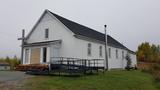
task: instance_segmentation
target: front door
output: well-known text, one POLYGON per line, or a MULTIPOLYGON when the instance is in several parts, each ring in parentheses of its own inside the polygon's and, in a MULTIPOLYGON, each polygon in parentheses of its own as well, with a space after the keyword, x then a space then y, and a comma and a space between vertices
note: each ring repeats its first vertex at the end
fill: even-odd
POLYGON ((42 57, 43 63, 46 63, 47 59, 47 47, 43 47, 43 51, 42 49, 43 53, 42 51, 43 57, 42 55, 43 59, 42 57))
POLYGON ((32 48, 31 51, 31 60, 30 58, 31 62, 30 60, 31 64, 39 64, 40 62, 40 48, 32 48))

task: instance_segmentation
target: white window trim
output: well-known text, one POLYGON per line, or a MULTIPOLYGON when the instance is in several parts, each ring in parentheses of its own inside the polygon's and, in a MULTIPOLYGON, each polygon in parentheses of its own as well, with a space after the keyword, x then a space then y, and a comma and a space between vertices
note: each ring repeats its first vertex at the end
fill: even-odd
POLYGON ((43 47, 41 47, 40 50, 40 63, 43 64, 43 47))
POLYGON ((25 48, 23 54, 23 64, 30 64, 30 62, 31 50, 30 48, 25 48), (26 60, 25 56, 26 58, 26 49, 28 49, 29 50, 28 55, 29 53, 28 58, 28 62, 27 63, 25 62, 26 60))

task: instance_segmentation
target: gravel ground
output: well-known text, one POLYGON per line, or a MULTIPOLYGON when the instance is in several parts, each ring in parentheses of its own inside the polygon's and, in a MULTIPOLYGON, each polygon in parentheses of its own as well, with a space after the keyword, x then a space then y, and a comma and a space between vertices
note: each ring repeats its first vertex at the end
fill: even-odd
POLYGON ((24 78, 29 76, 30 75, 26 75, 24 72, 14 71, 0 71, 0 82, 11 81, 16 80, 20 80, 24 78))
POLYGON ((0 90, 21 90, 22 89, 25 82, 25 79, 31 77, 31 76, 24 73, 25 72, 13 71, 0 71, 0 90))

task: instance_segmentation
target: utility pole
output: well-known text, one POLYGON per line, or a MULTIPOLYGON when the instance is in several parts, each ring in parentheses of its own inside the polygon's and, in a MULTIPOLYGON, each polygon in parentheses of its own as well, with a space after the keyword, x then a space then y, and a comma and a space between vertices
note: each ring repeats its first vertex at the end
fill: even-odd
POLYGON ((17 39, 20 40, 21 40, 21 64, 23 64, 23 56, 24 48, 25 36, 25 30, 23 28, 22 33, 22 37, 17 39))
POLYGON ((107 46, 107 29, 106 31, 107 25, 104 25, 105 37, 105 57, 106 63, 105 61, 106 66, 105 69, 108 70, 108 56, 107 49, 108 51, 107 46))

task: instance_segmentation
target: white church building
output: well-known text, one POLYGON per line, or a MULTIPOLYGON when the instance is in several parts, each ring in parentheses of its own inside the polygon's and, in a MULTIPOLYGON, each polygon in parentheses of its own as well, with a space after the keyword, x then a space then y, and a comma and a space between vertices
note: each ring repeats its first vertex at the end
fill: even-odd
MULTIPOLYGON (((102 65, 102 66, 106 67, 105 60, 105 34, 99 32, 90 28, 77 23, 72 21, 53 13, 48 10, 45 10, 44 12, 33 28, 25 38, 25 42, 23 46, 23 64, 46 64, 50 62, 52 57, 68 57, 72 58, 89 59, 103 59, 104 61, 102 65)), ((136 64, 137 66, 136 54, 132 51, 113 38, 111 36, 107 35, 107 43, 108 63, 108 69, 113 69, 120 68, 124 69, 126 66, 126 62, 125 57, 128 52, 130 56, 132 61, 132 64, 133 68, 136 64)))

